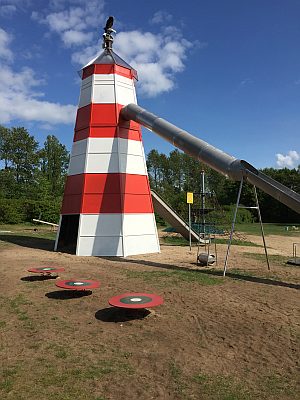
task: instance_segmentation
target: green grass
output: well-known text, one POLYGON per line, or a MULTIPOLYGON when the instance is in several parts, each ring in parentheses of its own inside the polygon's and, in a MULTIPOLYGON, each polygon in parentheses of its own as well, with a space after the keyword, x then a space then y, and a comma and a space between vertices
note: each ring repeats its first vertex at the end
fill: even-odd
POLYGON ((186 270, 158 271, 131 271, 127 270, 126 273, 128 278, 136 278, 144 280, 146 282, 160 284, 164 285, 169 283, 176 284, 183 282, 192 283, 197 283, 201 285, 213 285, 220 284, 223 282, 221 278, 210 276, 209 274, 201 273, 197 271, 189 270, 191 271, 186 270))
MULTIPOLYGON (((271 235, 294 236, 299 236, 300 238, 300 225, 295 223, 296 224, 286 224, 268 223, 264 223, 263 226, 265 235, 271 235), (293 230, 292 228, 294 226, 299 229, 297 230, 293 230), (286 230, 286 227, 290 228, 288 229, 290 230, 286 230)), ((235 230, 236 232, 240 232, 252 235, 261 235, 260 223, 252 223, 250 224, 236 224, 235 226, 235 230)))
POLYGON ((261 384, 264 388, 265 391, 269 394, 274 396, 275 394, 276 396, 283 395, 296 395, 295 400, 297 396, 294 392, 290 380, 285 377, 280 377, 274 374, 267 376, 262 380, 261 384))
MULTIPOLYGON (((161 239, 162 243, 170 245, 183 246, 188 246, 189 242, 185 239, 182 237, 171 236, 169 237, 167 236, 161 239)), ((260 245, 258 245, 249 241, 240 240, 236 239, 233 239, 231 244, 234 245, 244 246, 263 247, 260 245)), ((228 239, 218 238, 217 239, 212 241, 211 245, 214 245, 214 241, 217 244, 228 244, 228 239)), ((197 243, 192 243, 192 246, 197 246, 197 243)))
MULTIPOLYGON (((259 245, 250 241, 240 240, 236 239, 232 239, 231 245, 243 246, 256 247, 264 247, 261 245, 259 245)), ((230 238, 226 239, 217 238, 216 240, 216 244, 228 244, 229 240, 229 239, 230 238)))
POLYGON ((18 295, 12 298, 8 298, 8 299, 1 298, 3 304, 7 303, 11 314, 15 314, 19 321, 21 321, 24 328, 31 330, 35 330, 35 327, 33 321, 29 316, 25 308, 29 305, 32 305, 32 302, 28 301, 24 296, 23 294, 18 294, 18 295))
MULTIPOLYGON (((276 255, 268 255, 269 261, 271 263, 274 265, 287 266, 286 263, 288 258, 286 256, 276 255)), ((262 262, 266 262, 266 258, 265 254, 250 253, 250 252, 243 253, 245 257, 257 260, 262 262)))
POLYGON ((177 393, 183 399, 187 397, 185 392, 188 386, 186 382, 186 380, 183 376, 181 369, 176 362, 172 360, 169 364, 169 372, 173 381, 173 383, 175 387, 175 393, 177 393))
POLYGON ((48 351, 50 350, 55 357, 61 359, 65 359, 68 357, 68 353, 65 347, 56 343, 48 343, 46 350, 48 351))
POLYGON ((1 371, 0 386, 0 390, 2 390, 7 393, 9 393, 12 389, 14 382, 15 376, 17 375, 18 371, 18 367, 16 366, 10 366, 12 367, 3 368, 1 371))
POLYGON ((205 399, 220 400, 249 400, 254 398, 246 387, 237 382, 231 377, 217 376, 211 376, 203 374, 200 374, 193 377, 193 381, 198 384, 199 394, 199 398, 202 398, 203 395, 205 399))
POLYGON ((0 239, 1 241, 1 236, 22 236, 47 239, 55 240, 56 234, 51 228, 50 226, 33 224, 27 223, 22 224, 10 225, 0 224, 0 239), (12 231, 10 232, 1 232, 2 231, 12 231))

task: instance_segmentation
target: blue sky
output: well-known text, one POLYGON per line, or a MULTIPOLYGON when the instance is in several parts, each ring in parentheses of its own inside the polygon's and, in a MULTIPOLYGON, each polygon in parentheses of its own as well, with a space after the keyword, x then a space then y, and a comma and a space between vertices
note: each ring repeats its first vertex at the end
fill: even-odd
MULTIPOLYGON (((87 1, 75 0, 0 0, 0 124, 7 126, 24 126, 42 144, 48 134, 55 134, 70 151, 80 86, 77 71, 101 50, 101 37, 106 19, 110 14, 114 16, 117 33, 114 44, 114 50, 138 70, 139 76, 137 91, 139 105, 155 113, 233 156, 246 160, 258 168, 271 167, 295 167, 300 164, 300 23, 300 1, 263 0, 257 1, 230 0, 192 1, 185 3, 173 0, 114 1, 94 0, 87 1)), ((171 145, 144 129, 143 134, 146 153, 155 148, 162 153, 172 151, 171 145)))

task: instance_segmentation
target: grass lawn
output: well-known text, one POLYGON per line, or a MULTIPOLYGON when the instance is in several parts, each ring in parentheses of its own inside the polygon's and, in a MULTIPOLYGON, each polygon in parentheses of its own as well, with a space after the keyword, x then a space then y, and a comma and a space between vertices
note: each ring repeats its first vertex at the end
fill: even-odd
MULTIPOLYGON (((265 235, 273 235, 294 236, 300 236, 300 224, 286 224, 268 223, 264 223, 263 226, 265 235)), ((249 224, 235 224, 235 231, 244 233, 252 235, 261 235, 260 224, 258 223, 253 223, 249 224)))

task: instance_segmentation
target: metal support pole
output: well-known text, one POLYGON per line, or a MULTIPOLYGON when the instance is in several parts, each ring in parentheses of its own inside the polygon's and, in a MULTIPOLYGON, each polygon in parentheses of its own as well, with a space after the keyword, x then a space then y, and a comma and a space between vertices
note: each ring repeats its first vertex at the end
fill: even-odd
POLYGON ((201 198, 202 216, 202 222, 204 237, 205 238, 205 203, 205 174, 203 169, 201 172, 202 187, 201 194, 201 198))
POLYGON ((267 250, 265 239, 264 231, 262 221, 259 205, 257 193, 256 186, 254 185, 253 184, 255 196, 256 201, 256 205, 259 219, 261 230, 261 231, 263 242, 266 258, 268 269, 270 272, 270 267, 267 250))
POLYGON ((189 209, 188 207, 189 215, 189 242, 190 252, 191 250, 191 204, 189 203, 188 205, 189 209))
POLYGON ((234 229, 237 213, 237 212, 239 205, 241 193, 243 185, 243 176, 240 182, 240 185, 238 193, 236 205, 231 229, 230 238, 228 244, 226 256, 224 266, 223 276, 225 277, 227 268, 227 264, 232 240, 234 229))

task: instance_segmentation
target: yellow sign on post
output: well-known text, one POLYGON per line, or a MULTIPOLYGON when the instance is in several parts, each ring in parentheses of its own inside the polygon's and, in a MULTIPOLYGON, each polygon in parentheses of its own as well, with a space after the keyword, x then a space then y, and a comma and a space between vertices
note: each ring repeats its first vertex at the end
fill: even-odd
POLYGON ((189 204, 193 204, 193 192, 187 192, 187 203, 189 204))

